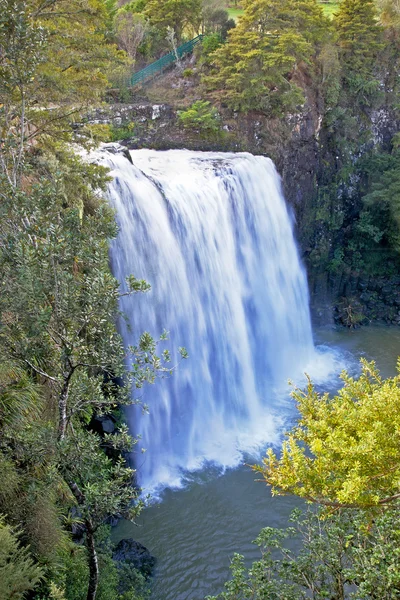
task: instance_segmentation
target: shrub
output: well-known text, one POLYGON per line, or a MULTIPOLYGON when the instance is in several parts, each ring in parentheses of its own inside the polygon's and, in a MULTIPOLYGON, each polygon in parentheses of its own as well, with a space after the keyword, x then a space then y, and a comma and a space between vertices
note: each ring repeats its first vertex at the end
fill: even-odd
POLYGON ((200 131, 201 133, 214 134, 220 134, 220 117, 216 108, 211 105, 209 101, 198 100, 194 103, 186 110, 178 112, 178 119, 185 129, 194 129, 200 131))
POLYGON ((110 136, 108 141, 114 142, 119 141, 125 139, 132 138, 135 126, 135 122, 131 122, 124 125, 116 126, 112 125, 110 128, 110 136))
POLYGON ((203 64, 209 64, 211 58, 211 54, 220 47, 223 43, 222 36, 218 33, 214 33, 204 37, 201 46, 201 59, 203 64))

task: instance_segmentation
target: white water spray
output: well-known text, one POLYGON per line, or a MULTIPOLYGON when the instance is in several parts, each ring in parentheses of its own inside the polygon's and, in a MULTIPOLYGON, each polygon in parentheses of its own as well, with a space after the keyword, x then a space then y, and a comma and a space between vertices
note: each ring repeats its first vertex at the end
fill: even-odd
POLYGON ((122 322, 121 329, 126 345, 134 345, 143 329, 158 337, 165 327, 170 332, 168 347, 186 346, 190 357, 172 377, 144 389, 144 399, 151 413, 143 416, 134 406, 130 415, 133 432, 141 435, 141 446, 147 450, 137 461, 139 480, 144 489, 178 484, 183 471, 199 468, 206 460, 224 466, 238 464, 242 451, 275 438, 278 390, 287 385, 287 378, 295 378, 309 366, 315 356, 310 321, 306 278, 294 241, 291 221, 282 195, 279 177, 270 159, 244 154, 206 153, 173 150, 165 152, 141 150, 131 152, 134 167, 121 155, 102 154, 102 162, 110 167, 114 178, 108 195, 116 209, 120 232, 111 249, 112 271, 121 282, 131 273, 148 281, 152 287, 150 294, 123 298, 121 308, 130 321, 130 329, 122 322))

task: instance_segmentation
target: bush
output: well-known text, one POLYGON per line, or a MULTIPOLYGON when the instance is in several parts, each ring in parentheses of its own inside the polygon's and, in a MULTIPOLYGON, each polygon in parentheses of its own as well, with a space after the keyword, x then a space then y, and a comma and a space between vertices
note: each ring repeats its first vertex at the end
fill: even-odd
POLYGON ((211 105, 209 101, 197 100, 191 107, 184 111, 179 111, 178 114, 179 122, 187 129, 194 129, 200 131, 201 133, 214 134, 220 134, 220 117, 216 108, 211 105))
POLYGON ((110 128, 110 135, 108 141, 115 142, 133 137, 135 125, 134 121, 129 123, 118 127, 113 125, 110 128))
POLYGON ((341 324, 349 328, 355 328, 361 325, 366 319, 363 310, 362 304, 355 298, 351 298, 343 297, 337 306, 338 314, 338 319, 341 324))
POLYGON ((202 51, 201 57, 203 64, 208 64, 210 61, 210 55, 222 45, 223 41, 221 35, 218 33, 214 33, 204 37, 202 43, 201 47, 202 51))

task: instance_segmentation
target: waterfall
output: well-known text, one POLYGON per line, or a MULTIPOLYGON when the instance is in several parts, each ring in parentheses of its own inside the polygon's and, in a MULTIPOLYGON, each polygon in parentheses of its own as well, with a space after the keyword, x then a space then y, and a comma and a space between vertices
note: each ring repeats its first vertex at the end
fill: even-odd
POLYGON ((111 248, 111 261, 114 274, 122 282, 129 273, 147 280, 152 286, 151 293, 122 298, 121 309, 127 315, 130 327, 121 319, 121 331, 126 345, 134 345, 144 329, 157 338, 165 327, 169 332, 168 349, 186 347, 190 359, 181 363, 173 376, 143 389, 143 399, 149 407, 149 415, 134 406, 129 414, 133 432, 141 436, 140 446, 147 450, 136 455, 139 481, 146 490, 159 485, 177 485, 184 471, 198 469, 205 461, 230 466, 240 459, 240 453, 254 443, 270 441, 275 436, 276 416, 279 412, 279 390, 306 368, 314 356, 306 276, 299 259, 292 228, 292 220, 284 201, 279 177, 270 159, 245 153, 235 154, 191 152, 183 150, 157 151, 139 150, 131 152, 133 165, 122 155, 102 154, 102 162, 111 168, 110 199, 116 210, 119 233, 111 248))

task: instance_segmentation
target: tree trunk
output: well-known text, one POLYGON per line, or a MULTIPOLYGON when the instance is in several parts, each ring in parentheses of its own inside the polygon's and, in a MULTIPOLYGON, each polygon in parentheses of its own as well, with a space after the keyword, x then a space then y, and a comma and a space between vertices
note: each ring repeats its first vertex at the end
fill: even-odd
POLYGON ((86 532, 86 543, 88 551, 89 557, 88 563, 89 565, 89 583, 87 595, 87 600, 95 600, 97 592, 99 575, 99 570, 97 553, 95 548, 94 531, 93 526, 91 520, 85 520, 86 532))
MULTIPOLYGON (((95 530, 93 522, 90 518, 86 518, 84 522, 86 531, 86 545, 88 552, 89 580, 88 585, 87 600, 95 600, 97 592, 99 576, 99 571, 98 558, 95 545, 95 537, 94 539, 95 530)), ((75 482, 66 477, 66 481, 79 506, 83 506, 85 502, 85 498, 83 493, 75 482)))
POLYGON ((67 405, 69 392, 70 382, 74 369, 71 369, 68 373, 64 374, 64 381, 63 386, 60 393, 58 401, 59 411, 58 439, 61 442, 64 438, 66 433, 67 421, 67 405))
POLYGON ((343 577, 341 572, 338 572, 336 576, 335 595, 335 600, 345 600, 344 582, 343 577))

